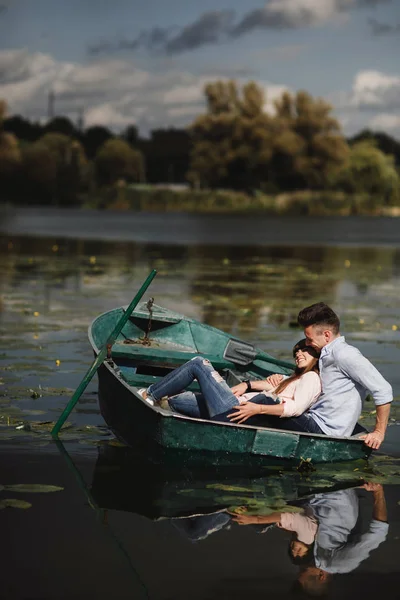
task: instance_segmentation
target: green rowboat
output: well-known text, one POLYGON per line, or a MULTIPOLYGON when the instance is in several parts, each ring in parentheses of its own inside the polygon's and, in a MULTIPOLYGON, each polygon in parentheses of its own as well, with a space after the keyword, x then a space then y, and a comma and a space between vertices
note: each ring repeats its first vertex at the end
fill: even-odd
MULTIPOLYGON (((346 461, 368 457, 370 452, 360 439, 343 438, 242 425, 193 418, 152 406, 136 392, 139 388, 148 386, 173 369, 195 356, 201 355, 209 359, 231 386, 244 379, 263 379, 272 373, 290 374, 294 366, 257 350, 222 331, 153 304, 152 300, 142 303, 135 309, 113 345, 108 347, 108 355, 98 370, 100 407, 103 418, 119 439, 129 446, 150 452, 164 460, 177 458, 193 466, 222 466, 226 465, 254 467, 262 466, 273 458, 283 462, 298 462, 302 459, 309 459, 314 463, 346 461)), ((124 308, 120 307, 101 314, 89 326, 89 339, 96 356, 106 343, 108 336, 124 313, 124 308)), ((191 389, 198 390, 197 383, 191 389)))

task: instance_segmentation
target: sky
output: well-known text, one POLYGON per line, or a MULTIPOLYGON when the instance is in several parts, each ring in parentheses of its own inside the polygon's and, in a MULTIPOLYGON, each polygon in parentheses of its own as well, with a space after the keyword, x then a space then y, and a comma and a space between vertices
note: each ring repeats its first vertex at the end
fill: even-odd
POLYGON ((266 96, 265 109, 273 114, 275 99, 285 91, 304 90, 331 103, 346 135, 352 135, 365 128, 386 132, 400 140, 400 0, 67 0, 0 0, 0 97, 7 101, 9 114, 20 114, 29 119, 44 121, 48 118, 48 94, 53 91, 55 113, 66 115, 75 121, 83 114, 85 127, 100 123, 120 132, 129 124, 136 124, 141 135, 147 136, 152 129, 187 126, 205 110, 204 84, 219 79, 235 79, 240 85, 253 80, 263 87, 266 96))

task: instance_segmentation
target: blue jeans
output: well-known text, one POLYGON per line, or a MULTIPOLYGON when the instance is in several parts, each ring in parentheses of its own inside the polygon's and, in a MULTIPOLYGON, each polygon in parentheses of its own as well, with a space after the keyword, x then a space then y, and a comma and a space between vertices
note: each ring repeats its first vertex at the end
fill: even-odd
POLYGON ((169 396, 169 403, 172 409, 187 415, 192 416, 213 419, 215 416, 230 410, 240 403, 220 374, 216 371, 208 360, 198 356, 169 373, 159 381, 149 386, 147 392, 150 397, 156 401, 165 396, 169 396), (198 381, 202 394, 194 394, 190 392, 183 392, 194 380, 198 381))
MULTIPOLYGON (((233 407, 239 405, 239 401, 230 388, 208 360, 201 357, 196 357, 171 372, 158 382, 148 387, 147 394, 156 401, 165 396, 169 396, 169 405, 176 412, 196 418, 210 419, 227 422, 231 422, 229 416, 234 412, 233 407), (181 391, 191 384, 196 378, 200 386, 201 392, 181 391)), ((252 398, 252 402, 259 404, 275 404, 275 401, 264 394, 260 394, 252 398)), ((245 424, 259 426, 270 426, 263 417, 254 416, 247 420, 245 424)))
MULTIPOLYGON (((193 417, 229 422, 233 407, 239 404, 238 398, 233 394, 231 389, 208 360, 198 356, 172 371, 156 383, 149 386, 147 390, 148 395, 156 401, 165 396, 169 396, 169 404, 172 409, 182 414, 193 417), (184 391, 194 380, 198 381, 202 393, 195 393, 188 391, 184 391)), ((266 427, 296 431, 323 434, 323 432, 316 423, 306 413, 297 417, 285 418, 274 416, 253 416, 246 420, 244 424, 260 427, 266 427)), ((263 393, 251 398, 251 402, 258 404, 275 404, 274 400, 263 393)))

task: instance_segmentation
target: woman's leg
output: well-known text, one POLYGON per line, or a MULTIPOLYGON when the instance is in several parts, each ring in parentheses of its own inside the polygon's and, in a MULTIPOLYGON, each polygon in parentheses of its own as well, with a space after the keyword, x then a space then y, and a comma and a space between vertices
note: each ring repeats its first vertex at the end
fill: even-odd
POLYGON ((238 404, 238 400, 221 376, 213 367, 210 361, 199 356, 194 358, 168 374, 158 382, 149 386, 147 392, 156 402, 165 396, 173 396, 186 389, 196 378, 199 383, 201 391, 205 401, 210 418, 214 418, 215 415, 222 413, 232 408, 238 404))
POLYGON ((176 412, 190 417, 208 419, 210 418, 204 398, 201 393, 195 393, 190 391, 186 391, 169 398, 168 402, 171 409, 176 412))

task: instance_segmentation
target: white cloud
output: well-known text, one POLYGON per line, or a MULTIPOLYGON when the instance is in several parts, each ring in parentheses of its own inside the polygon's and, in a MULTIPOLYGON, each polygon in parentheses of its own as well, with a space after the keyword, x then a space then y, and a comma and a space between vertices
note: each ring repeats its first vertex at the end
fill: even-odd
POLYGON ((343 11, 349 8, 354 4, 354 0, 270 0, 266 5, 264 10, 266 14, 286 20, 289 25, 296 27, 300 23, 305 23, 316 26, 321 25, 329 21, 343 11))
MULTIPOLYGON (((31 119, 45 120, 47 116, 48 93, 52 88, 55 93, 55 113, 68 116, 74 120, 83 109, 86 125, 102 124, 118 130, 136 122, 142 135, 146 135, 150 128, 175 126, 180 127, 186 126, 205 108, 204 87, 206 82, 224 78, 224 69, 210 68, 210 73, 195 74, 178 69, 162 70, 152 72, 137 68, 132 59, 99 60, 84 64, 57 61, 51 56, 40 53, 29 53, 24 50, 0 51, 0 95, 7 101, 10 113, 22 115, 31 119)), ((356 74, 350 90, 333 93, 329 99, 336 108, 336 113, 343 126, 346 134, 350 135, 367 126, 385 131, 392 135, 400 135, 398 120, 400 116, 400 75, 368 70, 362 70, 356 74)), ((269 114, 274 112, 274 100, 290 87, 284 85, 258 80, 266 95, 265 109, 269 114)), ((249 77, 236 77, 239 86, 247 81, 249 77)))
POLYGON ((398 123, 400 116, 400 75, 386 73, 374 70, 363 70, 356 73, 350 90, 332 93, 329 99, 336 109, 336 113, 348 135, 352 135, 365 128, 378 129, 396 137, 400 137, 400 130, 398 123))
POLYGON ((383 113, 377 115, 371 119, 369 124, 371 128, 382 128, 386 129, 393 128, 400 128, 400 115, 388 114, 383 113))
MULTIPOLYGON (((7 82, 18 64, 20 75, 17 81, 0 84, 0 97, 7 101, 11 113, 20 114, 29 118, 44 120, 47 116, 48 91, 55 90, 55 114, 63 114, 73 119, 84 109, 85 125, 102 124, 119 130, 130 123, 136 123, 143 134, 151 127, 186 126, 205 108, 204 87, 207 82, 224 78, 223 68, 219 74, 214 68, 209 74, 195 75, 186 71, 172 70, 152 73, 137 68, 132 60, 99 60, 84 64, 58 62, 50 56, 40 53, 30 54, 26 51, 14 50, 0 53, 0 66, 7 82)), ((273 109, 273 100, 287 88, 281 85, 270 84, 260 81, 266 91, 267 101, 265 107, 269 112, 273 109)), ((248 79, 238 77, 238 84, 244 83, 248 79)))
POLYGON ((85 122, 86 126, 99 125, 108 126, 112 123, 114 127, 125 127, 133 122, 134 119, 130 116, 127 116, 118 111, 118 107, 113 106, 110 102, 90 108, 85 115, 85 122))
POLYGON ((375 116, 370 120, 368 124, 368 128, 372 130, 381 132, 385 132, 392 136, 396 137, 400 137, 400 114, 392 114, 382 113, 375 116))
POLYGON ((358 107, 383 107, 385 106, 400 107, 400 76, 396 75, 391 75, 377 71, 369 70, 363 70, 356 75, 353 86, 350 101, 351 105, 358 107))

